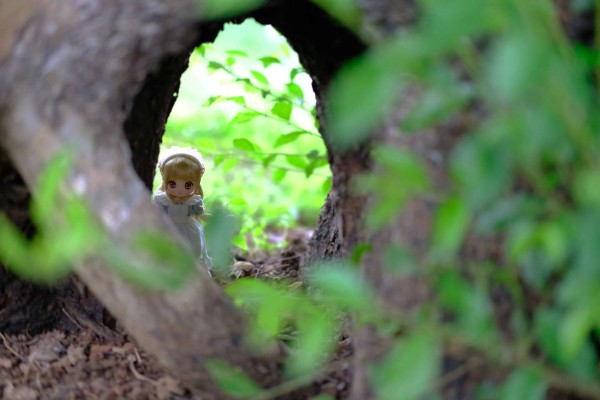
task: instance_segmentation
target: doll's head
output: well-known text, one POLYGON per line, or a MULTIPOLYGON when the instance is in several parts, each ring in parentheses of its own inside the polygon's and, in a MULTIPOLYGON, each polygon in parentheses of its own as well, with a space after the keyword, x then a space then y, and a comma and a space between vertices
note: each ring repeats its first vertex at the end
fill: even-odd
POLYGON ((162 181, 160 190, 165 192, 171 199, 184 201, 190 198, 193 194, 203 196, 203 191, 201 185, 201 179, 205 169, 200 153, 192 149, 186 148, 170 148, 164 157, 160 160, 158 165, 162 176, 162 181))

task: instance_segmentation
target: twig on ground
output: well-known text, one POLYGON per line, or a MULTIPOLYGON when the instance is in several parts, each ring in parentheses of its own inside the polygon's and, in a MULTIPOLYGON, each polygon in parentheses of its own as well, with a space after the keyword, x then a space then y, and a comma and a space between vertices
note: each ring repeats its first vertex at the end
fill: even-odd
POLYGON ((143 381, 148 382, 152 384, 156 384, 158 382, 154 380, 145 376, 138 372, 136 368, 135 367, 133 358, 129 358, 129 366, 131 371, 136 379, 143 381))
POLYGON ((77 322, 77 320, 70 315, 63 306, 62 308, 61 308, 63 312, 71 322, 72 322, 79 328, 83 330, 84 329, 82 325, 81 324, 77 322))
POLYGON ((11 347, 6 337, 1 333, 0 332, 0 337, 2 340, 6 348, 14 355, 20 359, 18 360, 24 360, 24 358, 15 350, 11 347))
POLYGON ((473 369, 484 364, 483 359, 473 357, 458 367, 450 371, 439 378, 437 384, 437 388, 441 389, 452 382, 468 372, 473 369))

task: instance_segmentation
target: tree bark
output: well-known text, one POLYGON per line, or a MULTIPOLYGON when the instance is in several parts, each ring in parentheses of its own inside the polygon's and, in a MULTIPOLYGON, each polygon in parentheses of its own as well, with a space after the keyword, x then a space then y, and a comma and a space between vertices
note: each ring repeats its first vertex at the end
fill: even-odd
MULTIPOLYGON (((190 46, 194 35, 195 2, 183 0, 169 2, 146 0, 133 1, 101 0, 85 2, 59 0, 41 4, 12 34, 9 50, 2 48, 0 69, 2 145, 34 194, 40 173, 57 153, 66 148, 74 149, 73 167, 64 186, 81 196, 111 238, 111 247, 130 251, 133 237, 137 232, 172 229, 150 203, 150 193, 137 176, 131 163, 131 155, 122 126, 144 79, 163 57, 190 46)), ((134 287, 107 269, 99 259, 90 259, 78 266, 77 274, 132 335, 172 373, 193 389, 210 397, 218 392, 204 366, 206 359, 218 358, 240 368, 263 384, 273 383, 273 376, 259 375, 242 341, 243 325, 240 317, 220 288, 204 273, 197 271, 182 289, 174 293, 153 292, 134 287)), ((142 261, 145 254, 136 254, 142 261)))
MULTIPOLYGON (((31 230, 25 206, 29 194, 23 182, 35 193, 37 178, 56 153, 69 146, 76 149, 73 167, 64 186, 82 196, 112 240, 115 249, 129 249, 134 235, 142 230, 171 229, 149 203, 151 185, 162 132, 190 50, 199 42, 212 40, 220 24, 199 32, 194 0, 25 0, 0 3, 0 142, 13 163, 11 167, 0 152, 0 206, 25 233, 31 230)), ((308 0, 271 1, 266 8, 246 15, 278 29, 298 52, 302 63, 313 79, 319 121, 333 175, 333 187, 325 203, 313 241, 310 259, 347 256, 362 242, 374 246, 361 260, 360 273, 374 285, 383 303, 408 313, 432 294, 424 281, 394 276, 385 269, 382 254, 388 243, 402 244, 422 261, 428 247, 431 223, 437 204, 435 198, 416 198, 385 228, 376 232, 365 231, 364 215, 377 193, 361 196, 351 191, 349 183, 357 175, 378 169, 369 151, 374 143, 410 150, 424 162, 437 190, 442 194, 448 185, 447 158, 456 141, 468 128, 460 117, 429 131, 402 138, 393 132, 404 116, 402 106, 373 133, 372 140, 343 153, 333 147, 327 135, 326 90, 340 66, 366 49, 366 39, 376 43, 402 26, 412 24, 418 15, 414 0, 361 0, 363 39, 341 27, 308 0)), ((90 259, 78 267, 77 274, 144 348, 156 356, 171 373, 208 398, 218 393, 202 363, 209 358, 219 358, 239 367, 266 386, 278 382, 277 367, 263 375, 258 373, 254 363, 269 363, 269 367, 276 361, 255 359, 242 342, 244 322, 218 286, 199 271, 181 291, 169 293, 153 292, 133 287, 112 272, 98 259, 90 259)), ((368 366, 381 359, 391 344, 367 326, 353 333, 355 357, 352 398, 362 400, 376 397, 368 379, 368 366)), ((494 250, 475 239, 471 244, 479 258, 495 257, 494 250)), ((585 43, 591 38, 589 24, 583 29, 566 29, 585 43)), ((42 328, 48 321, 36 321, 42 328)))

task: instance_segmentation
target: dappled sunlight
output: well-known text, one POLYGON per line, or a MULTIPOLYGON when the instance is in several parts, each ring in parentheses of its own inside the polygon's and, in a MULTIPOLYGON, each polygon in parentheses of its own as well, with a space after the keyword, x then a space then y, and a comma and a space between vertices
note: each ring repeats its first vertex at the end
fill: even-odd
POLYGON ((207 170, 202 180, 208 213, 215 204, 224 204, 241 218, 241 234, 236 243, 244 248, 242 237, 252 236, 252 243, 268 244, 262 240, 265 228, 289 228, 300 225, 314 226, 330 185, 331 177, 324 144, 320 136, 315 116, 315 98, 310 77, 299 64, 298 57, 284 38, 273 28, 250 19, 241 24, 227 24, 213 43, 204 44, 192 53, 188 70, 183 74, 177 99, 169 118, 163 141, 163 148, 173 145, 190 146, 200 150, 207 163, 207 170))

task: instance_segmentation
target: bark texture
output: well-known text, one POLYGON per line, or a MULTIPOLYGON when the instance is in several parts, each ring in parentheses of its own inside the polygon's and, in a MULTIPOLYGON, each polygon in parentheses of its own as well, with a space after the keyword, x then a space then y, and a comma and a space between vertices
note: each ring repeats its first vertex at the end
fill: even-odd
POLYGON ((350 179, 367 170, 370 164, 367 143, 351 151, 340 152, 333 148, 327 136, 327 122, 325 118, 327 106, 326 93, 331 81, 340 67, 345 63, 361 54, 367 47, 362 39, 334 20, 311 2, 294 0, 277 7, 267 8, 254 15, 259 22, 272 25, 285 36, 290 44, 297 51, 301 63, 311 77, 317 102, 317 116, 328 153, 328 158, 332 174, 332 188, 326 199, 310 244, 309 262, 329 258, 337 258, 345 256, 360 241, 355 237, 359 229, 353 222, 359 222, 364 206, 364 199, 355 196, 347 190, 350 179))
MULTIPOLYGON (((2 144, 26 183, 34 192, 40 172, 58 152, 66 148, 74 150, 73 168, 65 182, 65 189, 73 191, 83 198, 111 238, 111 247, 131 252, 133 235, 137 232, 172 229, 149 203, 150 193, 138 177, 131 163, 132 154, 126 140, 122 127, 144 80, 166 55, 189 49, 196 36, 194 32, 195 1, 131 1, 101 0, 84 2, 59 0, 36 8, 13 33, 10 49, 3 47, 0 69, 2 144)), ((242 321, 220 288, 205 274, 198 270, 182 290, 172 293, 151 292, 133 287, 111 272, 98 259, 89 259, 76 271, 83 281, 138 341, 173 373, 195 390, 210 397, 218 393, 203 364, 207 359, 218 358, 241 368, 263 384, 272 378, 258 375, 241 341, 242 321)))
MULTIPOLYGON (((0 146, 0 208, 27 234, 33 233, 26 205, 30 188, 35 194, 36 180, 55 154, 66 148, 76 149, 73 167, 64 187, 82 196, 101 225, 111 237, 110 247, 129 252, 136 232, 170 228, 148 202, 161 135, 191 49, 201 42, 213 40, 221 23, 199 26, 195 0, 17 0, 0 3, 0 146)), ((468 129, 468 119, 458 119, 418 135, 401 137, 394 131, 410 107, 400 103, 396 113, 373 132, 373 140, 342 153, 332 146, 327 136, 326 91, 339 67, 368 48, 365 42, 375 43, 415 21, 419 13, 413 0, 359 0, 363 14, 361 38, 348 31, 308 0, 269 1, 264 8, 239 18, 252 17, 279 30, 299 54, 300 60, 313 79, 319 121, 333 175, 333 187, 326 200, 312 244, 311 259, 348 256, 359 243, 372 243, 373 249, 361 260, 360 271, 376 287, 383 303, 407 313, 432 293, 423 281, 392 276, 384 267, 382 252, 389 243, 402 244, 421 260, 428 246, 432 216, 437 205, 434 197, 414 199, 397 219, 375 234, 364 230, 364 212, 376 195, 359 196, 350 190, 350 182, 358 174, 379 169, 369 154, 374 142, 409 150, 423 160, 438 191, 443 192, 448 184, 446 160, 456 140, 468 129)), ((98 259, 90 259, 78 266, 77 275, 137 340, 175 375, 206 398, 224 398, 213 385, 202 363, 214 357, 237 366, 266 386, 278 382, 276 360, 256 360, 242 344, 243 322, 219 287, 199 271, 181 291, 159 294, 133 287, 114 274, 98 259), (267 368, 254 368, 259 361, 267 368)), ((6 298, 26 294, 20 303, 0 304, 0 330, 39 330, 64 319, 64 310, 85 309, 89 318, 102 318, 96 304, 73 306, 52 299, 64 295, 84 304, 89 295, 76 280, 59 289, 40 289, 29 286, 0 271, 0 285, 6 298), (26 307, 45 313, 46 319, 14 318, 14 310, 26 307)), ((355 360, 352 399, 362 400, 376 397, 368 379, 368 366, 387 352, 389 343, 368 327, 354 333, 355 360)), ((561 18, 571 36, 585 43, 590 41, 590 26, 561 12, 561 18)), ((463 257, 497 257, 495 247, 474 239, 463 257)), ((471 394, 457 389, 450 398, 468 398, 471 394)))

